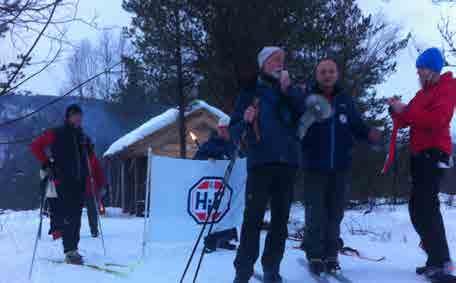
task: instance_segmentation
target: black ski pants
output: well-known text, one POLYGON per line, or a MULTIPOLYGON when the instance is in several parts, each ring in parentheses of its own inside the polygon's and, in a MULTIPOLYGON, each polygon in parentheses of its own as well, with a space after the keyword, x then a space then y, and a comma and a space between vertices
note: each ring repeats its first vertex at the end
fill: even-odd
POLYGON ((430 150, 411 157, 411 165, 412 187, 409 205, 409 211, 412 223, 422 242, 422 246, 428 256, 427 266, 441 266, 446 262, 450 260, 449 250, 443 221, 440 209, 440 202, 438 196, 440 189, 440 183, 443 176, 444 170, 438 167, 438 162, 443 158, 445 158, 445 154, 437 150, 430 150))
POLYGON ((71 180, 64 181, 57 186, 58 199, 58 209, 57 213, 62 220, 63 226, 63 245, 65 253, 70 251, 77 250, 80 237, 81 219, 85 188, 85 181, 71 180))
POLYGON ((348 190, 350 182, 350 174, 346 171, 306 171, 304 179, 305 216, 306 228, 302 246, 305 250, 308 259, 329 259, 336 260, 337 258, 341 243, 340 236, 340 226, 344 216, 344 212, 348 190))
POLYGON ((59 209, 59 203, 58 198, 48 198, 47 201, 49 206, 50 216, 49 214, 50 220, 50 227, 49 234, 50 234, 55 231, 63 231, 63 220, 62 215, 58 213, 59 209))
POLYGON ((259 256, 260 238, 260 232, 264 215, 266 210, 267 204, 270 203, 271 209, 271 224, 266 239, 262 259, 263 270, 271 272, 279 272, 281 262, 285 249, 285 244, 288 233, 287 227, 292 197, 293 188, 296 175, 296 168, 281 164, 272 164, 249 169, 248 173, 246 191, 244 217, 241 232, 240 243, 234 263, 238 276, 247 279, 252 276, 254 265, 259 256))

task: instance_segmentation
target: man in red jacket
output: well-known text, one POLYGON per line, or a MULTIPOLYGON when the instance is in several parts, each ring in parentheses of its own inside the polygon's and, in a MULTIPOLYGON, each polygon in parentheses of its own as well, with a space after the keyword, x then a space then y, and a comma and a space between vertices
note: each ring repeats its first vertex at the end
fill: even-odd
POLYGON ((90 139, 86 136, 81 127, 82 119, 82 109, 77 105, 73 104, 66 109, 65 122, 63 126, 48 130, 42 135, 33 141, 31 145, 31 151, 42 164, 43 168, 51 171, 54 176, 54 180, 58 197, 56 216, 62 219, 63 237, 63 242, 65 257, 65 262, 73 264, 82 264, 82 256, 78 253, 78 245, 80 237, 81 216, 84 200, 84 196, 89 184, 102 184, 101 174, 98 165, 94 166, 98 161, 92 149, 90 139), (50 157, 45 153, 48 149, 50 153, 50 157))
POLYGON ((451 164, 452 144, 450 132, 450 124, 456 104, 456 81, 453 77, 451 72, 441 74, 444 64, 444 59, 440 51, 436 48, 430 48, 420 55, 416 63, 419 78, 422 88, 407 105, 395 98, 389 99, 390 111, 396 129, 410 127, 410 142, 412 187, 409 205, 410 216, 414 227, 421 239, 423 248, 428 256, 426 266, 417 268, 417 273, 430 277, 438 277, 447 274, 450 257, 438 196, 440 182, 445 168, 449 168, 451 164))

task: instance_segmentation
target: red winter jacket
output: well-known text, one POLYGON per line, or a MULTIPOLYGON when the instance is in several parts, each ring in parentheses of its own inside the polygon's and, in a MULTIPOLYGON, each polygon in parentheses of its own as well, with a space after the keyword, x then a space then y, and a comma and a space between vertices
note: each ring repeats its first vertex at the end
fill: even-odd
MULTIPOLYGON (((30 147, 31 151, 36 158, 43 164, 48 163, 48 157, 45 151, 50 148, 56 141, 56 135, 53 130, 47 130, 46 132, 37 138, 31 143, 30 147)), ((100 163, 94 152, 89 155, 90 172, 93 178, 94 187, 92 191, 92 183, 89 175, 86 181, 86 195, 91 195, 94 190, 98 196, 99 191, 106 183, 104 175, 100 163)), ((56 179, 56 184, 58 184, 60 180, 56 179)))
POLYGON ((431 148, 437 148, 448 154, 452 154, 452 144, 450 132, 450 124, 456 104, 456 82, 451 72, 444 73, 437 84, 420 90, 407 106, 403 113, 397 114, 393 114, 393 118, 397 124, 397 127, 401 128, 410 127, 410 146, 411 152, 415 154, 431 148))

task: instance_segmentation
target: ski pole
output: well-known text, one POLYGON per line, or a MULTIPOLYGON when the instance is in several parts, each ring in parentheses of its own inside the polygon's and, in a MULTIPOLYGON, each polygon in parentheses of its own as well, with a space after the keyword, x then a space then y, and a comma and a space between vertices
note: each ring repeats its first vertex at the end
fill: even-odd
MULTIPOLYGON (((236 160, 237 154, 238 149, 237 148, 225 171, 223 182, 223 187, 220 193, 216 198, 213 206, 211 206, 208 212, 208 216, 203 224, 196 241, 194 245, 190 256, 186 264, 186 266, 179 282, 183 283, 187 273, 200 242, 208 224, 209 224, 210 218, 215 208, 215 212, 217 212, 219 206, 229 179, 236 160)), ((194 280, 196 280, 201 263, 204 256, 204 248, 198 264, 198 268, 195 274, 194 280)), ((211 231, 214 223, 212 223, 209 231, 211 231)))
POLYGON ((103 233, 101 219, 99 212, 99 207, 97 197, 95 191, 93 174, 88 154, 86 154, 86 158, 87 162, 88 170, 90 181, 90 191, 91 191, 95 209, 96 209, 96 212, 97 224, 99 228, 99 231, 103 249, 104 255, 105 257, 106 255, 106 251, 103 233))
MULTIPOLYGON (((213 213, 217 214, 221 202, 225 193, 225 189, 227 185, 227 184, 224 180, 222 190, 219 195, 219 196, 215 201, 214 206, 215 212, 213 213)), ((197 278, 199 273, 205 253, 205 248, 206 244, 204 244, 204 247, 201 252, 196 271, 195 272, 193 280, 193 283, 196 283, 197 278)), ((215 222, 211 222, 207 235, 210 235, 212 231, 215 224, 215 222)), ((210 213, 209 212, 208 219, 210 219, 211 213, 210 213)), ((231 171, 232 167, 228 169, 231 171)), ((206 218, 206 222, 207 224, 207 220, 206 218)), ((231 164, 232 163, 228 164, 231 165, 231 164)), ((234 166, 234 161, 233 164, 234 166)))
POLYGON ((49 180, 49 176, 46 176, 41 182, 40 187, 41 185, 41 192, 40 209, 39 214, 40 218, 39 225, 37 233, 35 240, 33 252, 32 259, 29 272, 29 280, 31 280, 36 254, 37 249, 39 241, 40 237, 41 239, 42 223, 43 219, 42 215, 44 206, 46 199, 45 193, 46 189, 46 185, 49 180))

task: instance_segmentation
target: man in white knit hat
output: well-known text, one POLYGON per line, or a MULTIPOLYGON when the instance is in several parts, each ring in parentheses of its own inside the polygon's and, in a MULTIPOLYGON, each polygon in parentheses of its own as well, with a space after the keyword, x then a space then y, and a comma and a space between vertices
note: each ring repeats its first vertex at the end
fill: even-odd
POLYGON ((258 55, 258 63, 260 71, 257 84, 255 88, 243 91, 238 98, 236 108, 231 118, 230 129, 231 138, 237 143, 241 142, 247 158, 248 173, 244 217, 241 233, 240 244, 234 264, 236 269, 236 276, 233 283, 248 283, 250 278, 253 274, 253 267, 259 256, 260 229, 267 204, 271 204, 271 223, 261 261, 264 275, 262 280, 266 283, 283 283, 280 273, 280 265, 285 249, 285 242, 288 234, 287 225, 292 197, 293 186, 299 162, 299 143, 296 133, 299 118, 305 109, 305 96, 298 87, 292 86, 288 73, 284 68, 285 58, 285 52, 281 48, 272 46, 263 48, 258 55))

